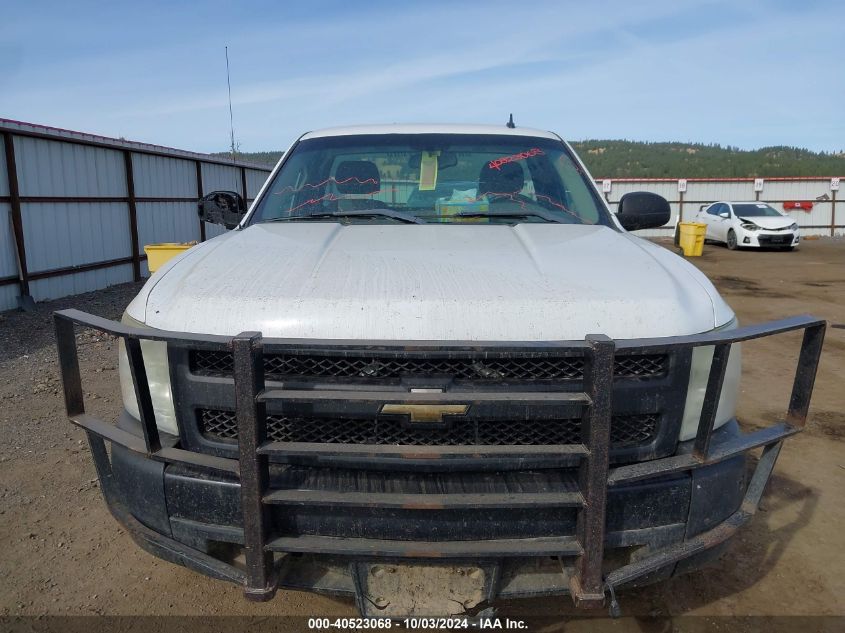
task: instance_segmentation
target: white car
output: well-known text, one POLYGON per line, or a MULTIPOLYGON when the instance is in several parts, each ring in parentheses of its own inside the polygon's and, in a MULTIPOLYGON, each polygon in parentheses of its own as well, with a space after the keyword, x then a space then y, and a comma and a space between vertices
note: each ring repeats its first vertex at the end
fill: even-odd
POLYGON ((734 250, 741 247, 776 247, 790 250, 799 244, 799 226, 793 219, 764 202, 753 201, 749 202, 719 202, 702 206, 693 220, 706 224, 706 239, 725 243, 729 249, 734 250))

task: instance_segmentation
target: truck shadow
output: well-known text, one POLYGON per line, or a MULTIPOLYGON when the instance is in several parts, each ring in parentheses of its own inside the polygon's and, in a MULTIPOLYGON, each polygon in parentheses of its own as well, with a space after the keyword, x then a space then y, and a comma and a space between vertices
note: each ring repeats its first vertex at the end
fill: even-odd
MULTIPOLYGON (((757 513, 736 535, 719 561, 708 567, 670 580, 663 586, 644 588, 643 592, 651 596, 655 608, 662 614, 681 614, 696 610, 719 600, 728 599, 752 587, 775 570, 795 535, 812 522, 819 500, 817 491, 792 479, 775 473, 770 481, 757 513)), ((629 598, 636 600, 636 595, 632 594, 629 598)))
MULTIPOLYGON (((757 514, 734 537, 718 561, 699 570, 645 587, 619 590, 617 595, 623 614, 618 631, 641 631, 656 632, 673 630, 670 619, 694 612, 715 602, 725 600, 725 608, 719 608, 719 615, 734 615, 734 602, 731 598, 750 588, 774 571, 795 535, 812 521, 818 504, 818 491, 775 472, 769 483, 757 514)), ((495 605, 499 614, 506 617, 559 618, 561 626, 569 621, 607 617, 607 610, 587 612, 575 608, 568 596, 553 598, 501 601, 495 605)), ((550 623, 543 631, 564 630, 550 623)))

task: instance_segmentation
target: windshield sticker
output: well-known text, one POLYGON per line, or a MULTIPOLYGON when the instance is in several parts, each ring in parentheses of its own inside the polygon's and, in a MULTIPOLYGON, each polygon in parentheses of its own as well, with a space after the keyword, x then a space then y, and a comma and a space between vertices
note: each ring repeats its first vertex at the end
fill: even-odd
POLYGON ((540 155, 544 155, 544 152, 538 148, 533 148, 520 153, 495 159, 488 163, 488 167, 492 169, 500 170, 502 165, 509 163, 528 159, 529 158, 540 155))
POLYGON ((758 204, 756 205, 758 208, 762 208, 764 209, 768 207, 768 205, 764 204, 758 204))
POLYGON ((421 157, 419 183, 418 187, 420 191, 432 191, 436 189, 437 179, 439 151, 431 152, 423 151, 421 157))

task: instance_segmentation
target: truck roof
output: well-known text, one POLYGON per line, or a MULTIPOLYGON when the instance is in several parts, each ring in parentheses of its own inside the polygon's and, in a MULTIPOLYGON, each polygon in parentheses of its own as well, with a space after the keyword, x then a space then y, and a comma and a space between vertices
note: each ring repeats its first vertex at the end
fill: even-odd
POLYGON ((560 140, 559 136, 553 132, 524 127, 509 128, 505 125, 447 124, 383 124, 379 125, 360 125, 329 128, 308 132, 302 136, 302 140, 335 136, 374 134, 474 134, 540 137, 549 139, 560 140))

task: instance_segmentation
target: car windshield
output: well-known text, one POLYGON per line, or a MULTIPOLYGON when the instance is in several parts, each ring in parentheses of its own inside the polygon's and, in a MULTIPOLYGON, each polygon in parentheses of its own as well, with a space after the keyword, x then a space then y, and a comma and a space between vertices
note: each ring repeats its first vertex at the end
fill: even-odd
POLYGON ((769 205, 761 203, 748 203, 744 204, 733 204, 734 213, 739 217, 784 217, 781 213, 769 205))
POLYGON ((549 138, 508 135, 410 134, 379 134, 324 137, 299 141, 258 203, 250 222, 317 221, 387 223, 497 223, 536 222, 613 225, 591 182, 562 142, 549 138))

